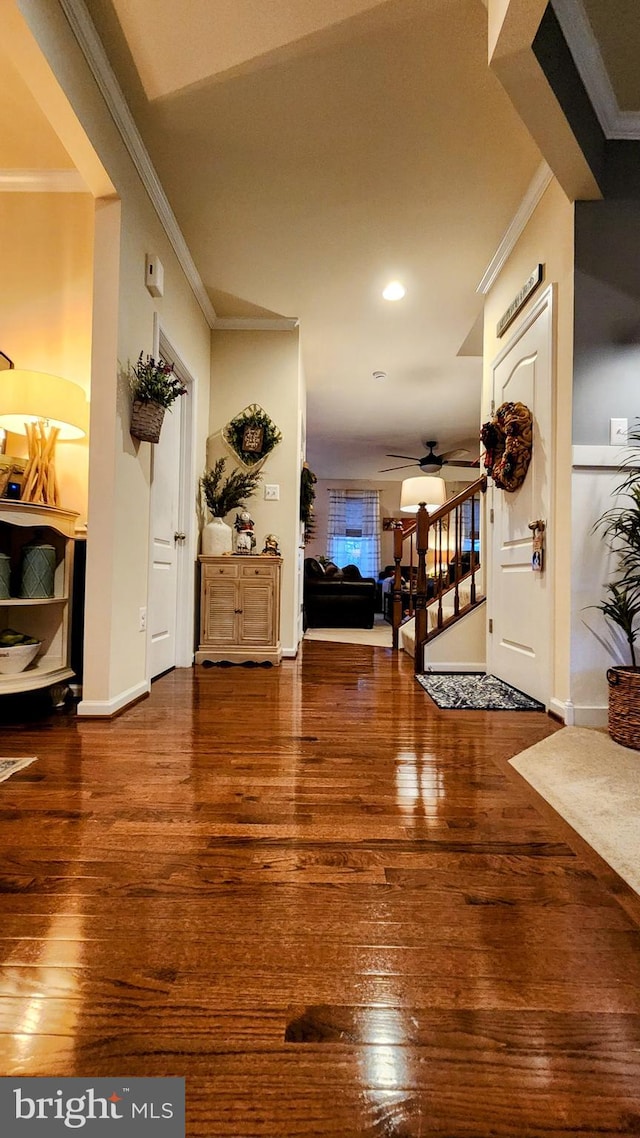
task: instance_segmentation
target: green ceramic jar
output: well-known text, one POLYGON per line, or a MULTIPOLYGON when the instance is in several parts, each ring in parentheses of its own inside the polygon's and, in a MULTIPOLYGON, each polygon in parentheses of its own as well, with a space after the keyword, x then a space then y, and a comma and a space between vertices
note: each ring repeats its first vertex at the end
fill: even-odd
POLYGON ((8 599, 10 595, 10 558, 7 554, 0 553, 0 599, 8 599))
POLYGON ((56 554, 55 548, 51 545, 35 543, 24 546, 22 553, 21 597, 30 599, 39 598, 48 598, 54 596, 54 589, 56 554))

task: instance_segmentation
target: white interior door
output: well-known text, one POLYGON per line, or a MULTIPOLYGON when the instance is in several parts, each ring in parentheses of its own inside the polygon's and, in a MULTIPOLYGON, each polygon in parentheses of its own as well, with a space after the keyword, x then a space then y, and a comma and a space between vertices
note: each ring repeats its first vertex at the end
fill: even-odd
POLYGON ((185 396, 176 400, 165 414, 159 443, 152 447, 151 520, 151 564, 148 611, 148 639, 150 658, 149 674, 152 679, 176 665, 176 627, 178 596, 177 548, 180 541, 179 528, 181 419, 184 401, 189 397, 185 396))
POLYGON ((493 364, 493 396, 496 408, 506 401, 521 401, 533 412, 533 437, 532 458, 526 478, 519 489, 511 493, 492 487, 493 524, 489 526, 491 556, 489 606, 492 629, 487 638, 489 671, 547 705, 551 695, 551 652, 552 588, 549 550, 545 549, 544 572, 532 571, 532 534, 528 524, 541 518, 546 524, 545 546, 551 533, 550 512, 552 496, 553 423, 552 418, 553 356, 553 332, 552 291, 549 287, 493 364))

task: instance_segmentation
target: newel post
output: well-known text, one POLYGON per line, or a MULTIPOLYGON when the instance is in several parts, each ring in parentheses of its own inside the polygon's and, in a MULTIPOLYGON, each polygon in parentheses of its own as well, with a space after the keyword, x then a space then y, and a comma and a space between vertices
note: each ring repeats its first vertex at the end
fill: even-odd
POLYGON ((392 598, 392 650, 398 650, 399 630, 402 619, 402 588, 401 565, 403 550, 403 530, 401 522, 397 522, 394 527, 394 561, 395 565, 392 598))

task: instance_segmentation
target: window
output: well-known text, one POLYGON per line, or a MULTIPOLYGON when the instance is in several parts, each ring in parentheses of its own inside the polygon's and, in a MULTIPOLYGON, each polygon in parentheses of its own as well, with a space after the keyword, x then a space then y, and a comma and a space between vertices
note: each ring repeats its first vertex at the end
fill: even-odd
POLYGON ((338 566, 343 567, 348 564, 356 564, 364 577, 377 577, 379 571, 380 549, 380 516, 378 491, 361 491, 329 490, 328 546, 327 555, 338 566))
POLYGON ((479 497, 475 496, 462 504, 462 533, 461 550, 479 552, 480 548, 480 502, 479 497))

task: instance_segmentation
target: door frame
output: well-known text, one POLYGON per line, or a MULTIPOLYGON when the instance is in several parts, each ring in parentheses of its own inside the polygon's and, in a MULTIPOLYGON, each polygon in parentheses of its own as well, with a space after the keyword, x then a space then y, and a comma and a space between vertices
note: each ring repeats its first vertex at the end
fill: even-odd
MULTIPOLYGON (((514 329, 508 341, 492 361, 490 367, 491 384, 490 397, 492 405, 495 397, 495 371, 536 321, 546 307, 549 312, 549 334, 547 344, 549 376, 549 407, 550 429, 547 452, 549 478, 545 541, 545 556, 544 571, 547 576, 549 598, 546 615, 546 643, 544 655, 545 674, 549 677, 544 704, 549 708, 555 688, 555 667, 553 631, 555 624, 555 498, 556 476, 557 306, 557 286, 553 281, 540 295, 531 309, 514 329)), ((487 673, 493 673, 493 633, 489 633, 489 621, 493 619, 497 600, 494 594, 495 535, 494 524, 488 521, 487 528, 490 538, 487 542, 487 566, 488 576, 486 584, 488 600, 486 633, 487 651, 487 673)), ((497 489, 492 482, 490 506, 495 519, 497 495, 506 492, 497 489)))
MULTIPOLYGON (((193 489, 196 485, 195 452, 195 441, 198 380, 186 366, 161 324, 158 313, 154 311, 153 326, 153 354, 156 359, 161 356, 172 360, 181 380, 187 388, 186 409, 184 403, 181 418, 178 483, 178 529, 186 534, 185 541, 176 545, 176 604, 175 667, 191 667, 194 661, 195 641, 195 619, 196 575, 198 537, 193 489)), ((152 543, 153 531, 151 514, 152 498, 150 482, 149 517, 149 551, 148 598, 151 594, 150 589, 152 567, 152 543)), ((146 638, 146 679, 151 683, 149 640, 151 623, 148 618, 146 638)))

